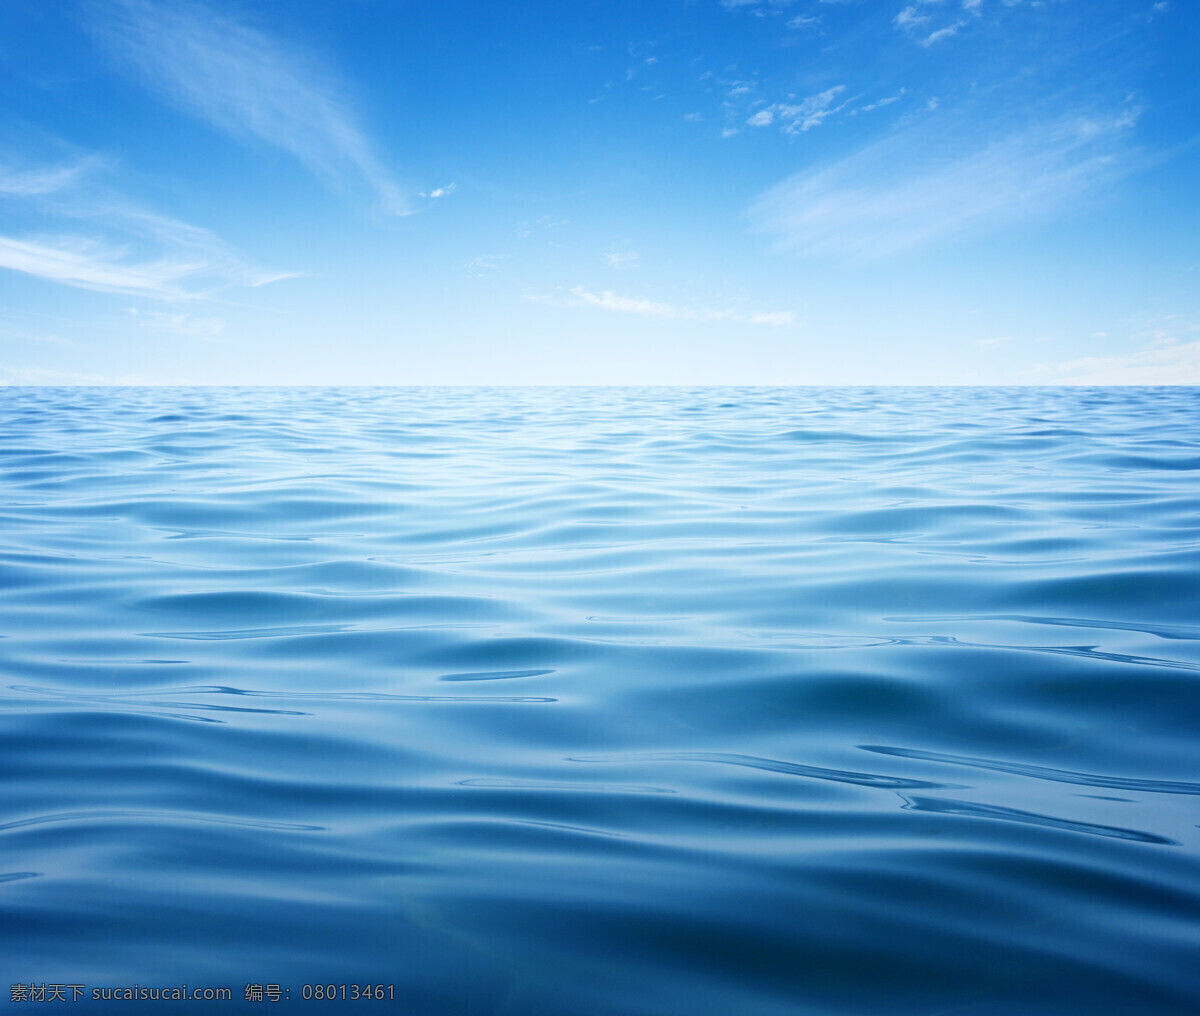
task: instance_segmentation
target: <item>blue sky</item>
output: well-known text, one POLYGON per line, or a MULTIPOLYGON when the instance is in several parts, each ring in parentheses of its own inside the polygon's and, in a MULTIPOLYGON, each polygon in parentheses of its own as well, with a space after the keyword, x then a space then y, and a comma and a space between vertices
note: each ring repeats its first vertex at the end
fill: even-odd
POLYGON ((7 0, 0 12, 0 382, 29 384, 1200 384, 1200 11, 1181 0, 533 0, 512 4, 459 0, 7 0))

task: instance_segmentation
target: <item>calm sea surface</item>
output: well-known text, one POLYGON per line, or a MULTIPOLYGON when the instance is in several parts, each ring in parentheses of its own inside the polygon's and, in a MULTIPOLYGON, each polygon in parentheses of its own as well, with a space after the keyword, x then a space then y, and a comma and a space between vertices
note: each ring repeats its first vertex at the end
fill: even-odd
POLYGON ((84 1007, 116 1012, 384 1011, 442 1016, 1110 1016, 1182 1016, 1200 1003, 1200 389, 445 388, 247 389, 9 389, 0 394, 0 965, 7 985, 85 985, 84 1007), (228 1002, 93 1002, 93 989, 230 987, 228 1002), (340 1000, 341 985, 390 985, 391 1000, 340 1000), (281 1001, 245 1001, 247 985, 278 986, 281 1001), (336 1000, 302 1001, 316 983, 336 985, 336 1000))

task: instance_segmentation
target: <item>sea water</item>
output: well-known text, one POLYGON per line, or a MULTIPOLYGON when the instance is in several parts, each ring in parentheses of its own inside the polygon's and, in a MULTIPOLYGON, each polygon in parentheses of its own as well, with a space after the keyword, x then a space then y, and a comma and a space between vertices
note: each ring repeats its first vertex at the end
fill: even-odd
POLYGON ((62 985, 86 1007, 123 1012, 335 1011, 514 1016, 909 1016, 1181 1016, 1200 1002, 1200 390, 1184 388, 345 388, 29 388, 0 395, 0 772, 0 897, 4 991, 62 985), (181 988, 230 990, 228 1001, 102 1001, 116 991, 181 988))

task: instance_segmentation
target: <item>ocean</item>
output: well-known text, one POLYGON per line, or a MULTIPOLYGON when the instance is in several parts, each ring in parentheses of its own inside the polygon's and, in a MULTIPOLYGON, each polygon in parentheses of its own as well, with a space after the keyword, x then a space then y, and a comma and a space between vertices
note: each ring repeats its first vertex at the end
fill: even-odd
POLYGON ((354 1011, 453 1016, 1181 1016, 1200 1004, 1200 388, 240 388, 7 388, 0 396, 0 914, 0 954, 15 1011, 81 1006, 112 1012, 354 1011))

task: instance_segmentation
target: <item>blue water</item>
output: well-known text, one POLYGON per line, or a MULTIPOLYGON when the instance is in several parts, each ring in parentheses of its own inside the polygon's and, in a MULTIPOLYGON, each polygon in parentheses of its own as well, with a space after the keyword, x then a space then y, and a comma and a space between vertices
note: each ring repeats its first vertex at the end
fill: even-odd
POLYGON ((231 987, 232 1002, 79 1002, 106 1011, 208 1012, 335 1011, 518 1016, 1181 1015, 1200 1002, 1200 389, 431 389, 7 389, 0 398, 0 745, 0 950, 6 983, 231 987), (394 984, 392 1001, 303 1001, 304 984, 394 984), (291 1001, 244 1002, 253 983, 278 985, 291 1001))

